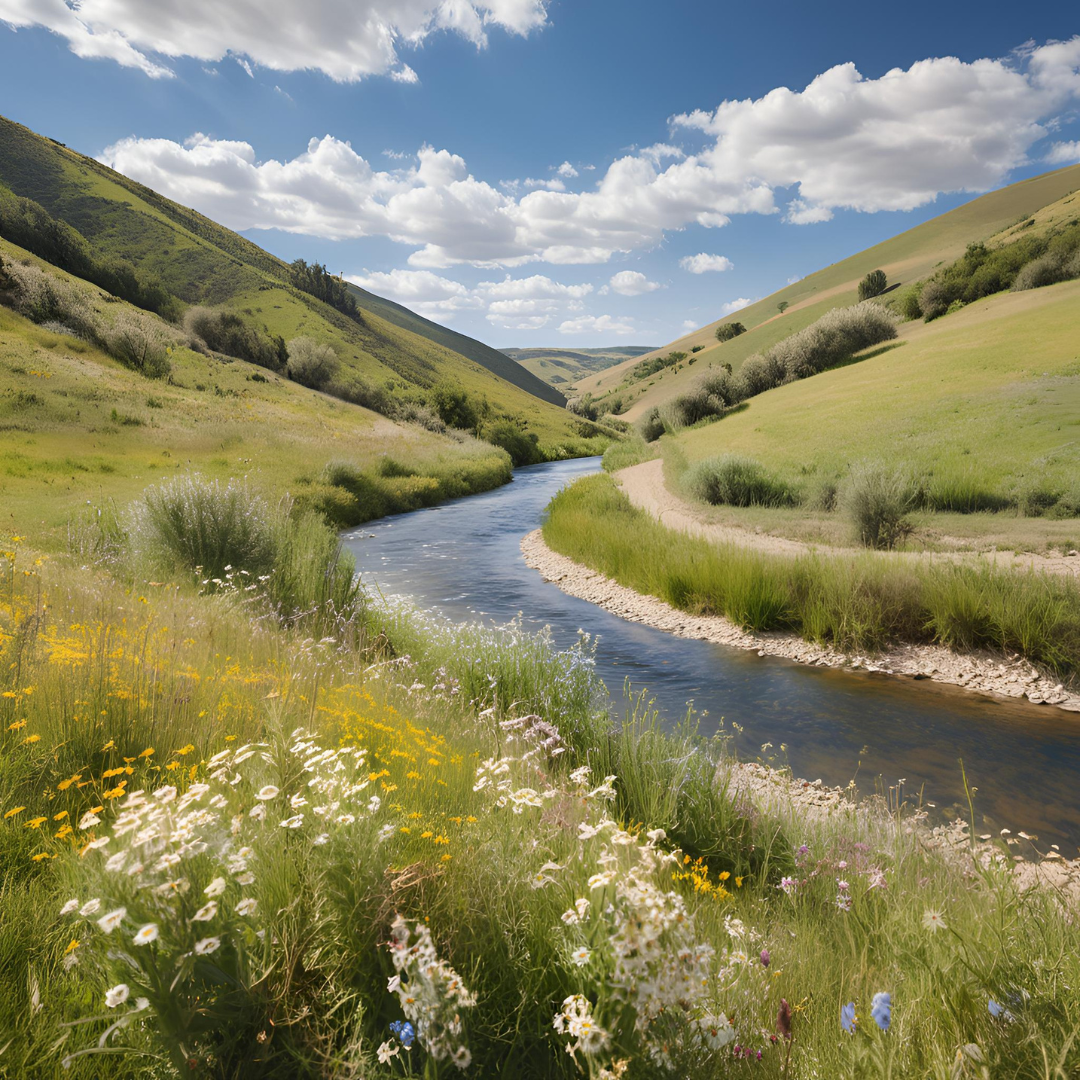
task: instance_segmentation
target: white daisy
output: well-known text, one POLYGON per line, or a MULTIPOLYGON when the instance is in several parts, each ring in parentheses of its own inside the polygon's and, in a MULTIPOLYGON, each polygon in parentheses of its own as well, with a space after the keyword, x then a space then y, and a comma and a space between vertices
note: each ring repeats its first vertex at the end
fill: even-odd
POLYGON ((152 923, 148 923, 141 927, 136 933, 133 938, 134 945, 145 945, 153 942, 157 940, 159 936, 158 926, 152 923))
POLYGON ((194 950, 197 955, 207 955, 212 953, 220 947, 221 941, 220 937, 208 937, 197 942, 194 950))
POLYGON ((128 985, 121 983, 109 989, 106 993, 106 1005, 110 1008, 114 1008, 125 1003, 128 999, 130 992, 128 985))
POLYGON ((108 913, 97 920, 97 924, 104 933, 109 934, 118 926, 126 915, 126 907, 120 907, 108 913))

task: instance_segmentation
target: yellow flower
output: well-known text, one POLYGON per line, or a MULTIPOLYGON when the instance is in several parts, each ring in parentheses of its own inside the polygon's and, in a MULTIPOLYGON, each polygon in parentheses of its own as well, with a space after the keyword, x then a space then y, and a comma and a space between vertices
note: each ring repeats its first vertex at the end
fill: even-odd
POLYGON ((24 823, 24 827, 29 828, 39 828, 41 824, 47 820, 47 817, 43 816, 38 816, 24 823))
POLYGON ((176 761, 172 761, 165 766, 167 771, 173 771, 181 767, 181 763, 176 761))
POLYGON ((72 939, 65 949, 64 954, 65 955, 69 954, 80 946, 80 943, 78 939, 72 939))
POLYGON ((155 750, 153 747, 148 747, 137 756, 140 758, 149 758, 154 754, 155 750))
POLYGON ((422 775, 415 771, 411 771, 406 774, 406 778, 414 780, 420 780, 422 775))
POLYGON ((728 880, 731 877, 730 872, 724 871, 718 875, 721 882, 728 880))
POLYGON ((174 752, 178 756, 185 756, 195 750, 194 744, 189 744, 174 752))
POLYGON ((450 843, 449 839, 441 835, 435 837, 433 842, 436 844, 440 844, 447 845, 450 843))
POLYGON ((111 739, 100 749, 103 753, 115 748, 115 741, 111 739))
POLYGON ((35 743, 40 740, 41 736, 38 734, 32 734, 23 739, 23 744, 31 744, 35 743))
POLYGON ((453 857, 449 854, 443 854, 441 857, 441 861, 446 862, 450 861, 453 857))
POLYGON ((127 782, 126 779, 121 781, 117 786, 103 793, 102 798, 108 800, 118 798, 124 795, 124 791, 127 782))
POLYGON ((64 839, 74 831, 70 824, 65 824, 53 837, 57 839, 64 839))
POLYGON ((12 818, 27 808, 24 806, 18 806, 4 813, 4 818, 7 819, 12 818))
POLYGON ((66 809, 52 816, 54 821, 58 821, 62 820, 67 817, 68 817, 69 813, 66 809))
POLYGON ((27 722, 26 717, 9 725, 8 730, 13 731, 20 730, 26 726, 27 722))
POLYGON ((735 878, 736 886, 741 888, 743 884, 744 878, 743 876, 738 876, 735 878))
POLYGON ((67 779, 60 782, 57 786, 58 791, 66 791, 75 783, 81 779, 82 774, 78 773, 67 779))
POLYGON ((406 834, 411 834, 411 829, 408 827, 400 827, 400 832, 406 834))
POLYGON ((46 859, 58 857, 56 855, 46 852, 42 852, 37 854, 32 857, 32 861, 39 862, 46 859))
POLYGON ((433 831, 428 830, 421 833, 421 838, 426 839, 432 838, 434 835, 433 831))
POLYGON ((125 771, 125 766, 122 766, 107 770, 102 773, 102 779, 106 779, 115 776, 123 774, 125 771))

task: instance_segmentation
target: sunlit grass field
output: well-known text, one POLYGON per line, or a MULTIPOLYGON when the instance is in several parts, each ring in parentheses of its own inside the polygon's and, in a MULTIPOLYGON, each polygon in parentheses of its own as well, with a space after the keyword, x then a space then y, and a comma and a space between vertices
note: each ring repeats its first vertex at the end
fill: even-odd
POLYGON ((702 745, 692 731, 661 732, 645 698, 627 701, 622 727, 611 727, 587 639, 566 654, 519 630, 455 627, 405 607, 364 600, 280 625, 233 566, 219 585, 184 573, 147 577, 134 538, 94 564, 37 554, 25 538, 5 533, 0 566, 0 1072, 7 1077, 281 1077, 451 1075, 546 1077, 905 1076, 1072 1077, 1078 1067, 1080 947, 1076 921, 1056 895, 1015 885, 1005 844, 998 853, 932 842, 917 812, 875 804, 816 817, 743 791, 722 737, 702 745))

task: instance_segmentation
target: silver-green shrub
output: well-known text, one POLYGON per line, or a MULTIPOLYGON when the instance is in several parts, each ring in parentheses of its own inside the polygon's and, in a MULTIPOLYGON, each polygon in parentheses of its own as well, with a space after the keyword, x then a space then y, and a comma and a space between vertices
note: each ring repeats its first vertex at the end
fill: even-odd
POLYGON ((334 350, 329 345, 319 344, 309 337, 301 336, 288 342, 288 374, 291 379, 313 389, 323 389, 329 382, 337 371, 339 364, 334 350))
POLYGON ((852 522, 857 540, 865 546, 882 549, 892 549, 912 528, 908 515, 915 501, 909 481, 899 473, 874 463, 863 463, 853 468, 842 491, 842 504, 852 522))

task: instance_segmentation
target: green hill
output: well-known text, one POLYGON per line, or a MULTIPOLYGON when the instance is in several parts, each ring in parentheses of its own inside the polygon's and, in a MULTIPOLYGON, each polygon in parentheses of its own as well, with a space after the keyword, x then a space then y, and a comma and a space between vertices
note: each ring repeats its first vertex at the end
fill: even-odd
POLYGON ((501 350, 521 367, 553 386, 570 388, 581 379, 603 371, 615 365, 651 352, 653 347, 627 346, 620 347, 584 349, 536 348, 510 348, 501 350))
MULTIPOLYGON (((241 321, 244 333, 269 341, 305 336, 332 348, 339 366, 336 380, 324 388, 331 393, 393 415, 403 406, 438 407, 438 388, 450 385, 459 389, 490 427, 509 424, 536 438, 544 454, 563 452, 582 437, 601 433, 564 412, 562 396, 496 351, 360 290, 344 290, 340 282, 327 276, 319 283, 338 292, 333 306, 312 292, 292 267, 238 235, 87 158, 0 117, 0 234, 13 241, 12 220, 24 211, 18 196, 40 205, 35 228, 63 241, 61 254, 76 262, 65 267, 115 292, 125 280, 130 287, 124 297, 178 320, 191 305, 211 306, 241 321)), ((54 263, 62 256, 41 250, 37 252, 54 263)))
POLYGON ((766 349, 817 320, 826 310, 856 302, 858 281, 873 269, 885 270, 891 286, 904 286, 927 277, 940 265, 961 256, 969 244, 994 238, 1011 239, 1017 227, 1035 216, 1039 227, 1074 219, 1080 209, 1080 196, 1073 195, 1080 186, 1080 164, 1032 178, 980 197, 960 207, 817 272, 725 318, 704 326, 647 355, 581 381, 576 390, 601 398, 623 397, 622 416, 632 420, 686 389, 708 363, 731 363, 736 370, 747 356, 766 349), (676 351, 690 354, 695 347, 699 349, 679 371, 667 370, 643 380, 628 378, 636 363, 676 351), (749 332, 719 345, 714 334, 721 322, 741 321, 749 332), (1040 214, 1053 204, 1058 204, 1053 212, 1040 214), (782 315, 777 308, 782 302, 788 305, 782 315))

